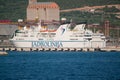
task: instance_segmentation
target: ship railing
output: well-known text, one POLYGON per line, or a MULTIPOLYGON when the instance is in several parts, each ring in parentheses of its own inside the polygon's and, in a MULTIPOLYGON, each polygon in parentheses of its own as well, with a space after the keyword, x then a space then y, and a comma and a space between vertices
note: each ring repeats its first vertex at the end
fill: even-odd
POLYGON ((16 34, 17 37, 28 37, 28 35, 22 34, 16 34))

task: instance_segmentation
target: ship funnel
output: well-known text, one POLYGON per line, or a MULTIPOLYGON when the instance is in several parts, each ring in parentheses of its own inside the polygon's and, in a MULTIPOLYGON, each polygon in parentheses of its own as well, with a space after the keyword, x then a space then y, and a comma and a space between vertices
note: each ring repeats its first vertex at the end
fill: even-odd
POLYGON ((87 24, 80 24, 76 25, 77 26, 73 29, 79 31, 80 31, 85 29, 85 25, 87 24))
POLYGON ((66 33, 67 28, 71 25, 69 24, 64 24, 60 25, 60 26, 57 30, 57 34, 60 35, 64 34, 65 31, 66 33))

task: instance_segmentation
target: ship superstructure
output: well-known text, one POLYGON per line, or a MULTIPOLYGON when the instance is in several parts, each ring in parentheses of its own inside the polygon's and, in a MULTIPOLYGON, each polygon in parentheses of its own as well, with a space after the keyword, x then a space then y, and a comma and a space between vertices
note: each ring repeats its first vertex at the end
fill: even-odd
POLYGON ((97 32, 99 33, 93 33, 92 30, 86 29, 86 24, 83 23, 72 25, 72 23, 66 23, 59 25, 58 29, 56 30, 48 30, 47 28, 43 28, 41 25, 41 23, 38 23, 37 26, 28 26, 30 27, 25 26, 24 28, 20 30, 16 30, 11 40, 15 46, 16 47, 28 47, 33 48, 31 47, 40 48, 94 48, 98 47, 101 48, 106 47, 106 40, 104 34, 97 32))

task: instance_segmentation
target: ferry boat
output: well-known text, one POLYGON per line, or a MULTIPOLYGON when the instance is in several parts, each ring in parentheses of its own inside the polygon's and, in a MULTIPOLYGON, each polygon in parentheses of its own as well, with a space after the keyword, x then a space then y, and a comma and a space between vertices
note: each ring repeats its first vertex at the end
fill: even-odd
POLYGON ((73 28, 73 25, 70 23, 65 23, 60 25, 57 30, 49 30, 46 28, 45 27, 43 28, 39 22, 37 26, 33 26, 27 27, 26 25, 23 29, 17 30, 15 31, 12 38, 9 40, 15 45, 13 46, 22 48, 24 47, 31 48, 102 48, 106 47, 106 41, 105 37, 103 33, 98 33, 100 32, 96 33, 92 32, 92 30, 86 28, 86 24, 84 23, 75 24, 73 28))

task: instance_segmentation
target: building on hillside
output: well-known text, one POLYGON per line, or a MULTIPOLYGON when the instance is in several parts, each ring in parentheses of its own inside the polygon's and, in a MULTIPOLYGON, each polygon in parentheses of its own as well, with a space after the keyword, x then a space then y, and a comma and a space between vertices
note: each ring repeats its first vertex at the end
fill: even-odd
POLYGON ((27 20, 34 20, 38 18, 38 19, 47 21, 58 20, 59 20, 59 12, 60 14, 59 10, 59 6, 54 2, 37 2, 37 0, 29 0, 29 3, 27 9, 27 20))
POLYGON ((15 31, 15 30, 19 29, 18 28, 16 24, 4 23, 0 23, 0 40, 4 40, 8 39, 12 36, 15 31))

